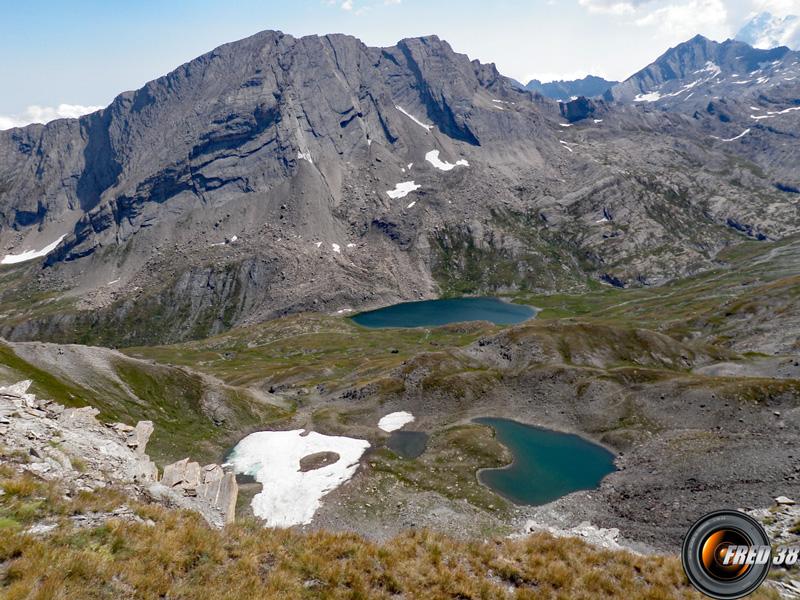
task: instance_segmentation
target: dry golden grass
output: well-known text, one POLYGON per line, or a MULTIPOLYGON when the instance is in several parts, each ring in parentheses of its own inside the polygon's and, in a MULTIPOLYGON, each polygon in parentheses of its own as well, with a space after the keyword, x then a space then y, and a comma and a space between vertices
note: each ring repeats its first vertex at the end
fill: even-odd
MULTIPOLYGON (((548 598, 570 600, 609 598, 643 599, 700 598, 686 583, 677 558, 598 550, 576 539, 558 539, 542 534, 524 538, 466 542, 425 531, 410 531, 380 545, 354 535, 262 529, 257 522, 245 522, 220 531, 210 529, 197 515, 127 501, 137 514, 155 524, 111 520, 95 528, 77 528, 65 522, 67 514, 116 508, 124 498, 110 489, 68 500, 53 487, 28 476, 17 477, 2 471, 0 481, 5 494, 0 497, 0 517, 18 521, 20 526, 0 533, 0 597, 8 600, 164 598, 179 599, 322 598, 372 599, 376 598, 533 599, 548 598), (23 533, 34 517, 17 514, 15 507, 21 502, 31 502, 40 499, 37 520, 47 513, 61 519, 62 525, 48 536, 33 537, 23 533)), ((760 598, 774 597, 765 592, 760 598)))

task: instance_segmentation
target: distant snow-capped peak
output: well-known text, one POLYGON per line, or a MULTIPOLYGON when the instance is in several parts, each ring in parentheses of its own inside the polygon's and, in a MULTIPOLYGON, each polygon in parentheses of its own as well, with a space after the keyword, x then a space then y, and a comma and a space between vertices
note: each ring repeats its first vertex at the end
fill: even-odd
POLYGON ((742 41, 756 48, 767 49, 782 46, 786 46, 794 50, 800 49, 800 17, 793 15, 789 15, 783 18, 774 16, 768 12, 762 12, 748 21, 735 36, 737 40, 742 41))

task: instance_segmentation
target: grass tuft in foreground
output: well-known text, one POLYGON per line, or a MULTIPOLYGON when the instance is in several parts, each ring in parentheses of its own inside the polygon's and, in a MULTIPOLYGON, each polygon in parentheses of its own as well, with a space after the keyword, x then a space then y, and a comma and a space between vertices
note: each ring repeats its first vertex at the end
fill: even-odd
MULTIPOLYGON (((212 531, 198 515, 134 502, 109 489, 70 500, 53 485, 5 467, 0 472, 0 529, 0 596, 9 600, 57 598, 63 599, 126 598, 365 598, 542 598, 585 599, 610 598, 643 599, 700 598, 686 583, 677 557, 641 556, 626 552, 601 550, 576 539, 557 539, 541 533, 522 538, 467 542, 424 531, 409 531, 381 545, 350 534, 263 529, 255 520, 212 531), (111 510, 124 501, 144 522, 134 522, 110 518, 97 526, 80 528, 71 524, 70 515, 111 510), (49 534, 35 536, 24 533, 33 521, 54 520, 61 525, 49 534), (24 504, 36 504, 36 510, 22 510, 24 504)), ((765 589, 756 598, 778 598, 765 589)))

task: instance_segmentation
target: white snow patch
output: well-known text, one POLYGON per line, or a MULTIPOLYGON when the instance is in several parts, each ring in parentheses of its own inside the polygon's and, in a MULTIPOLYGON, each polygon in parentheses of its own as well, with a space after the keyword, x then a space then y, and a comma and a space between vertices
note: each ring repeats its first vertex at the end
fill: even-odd
POLYGON ((402 182, 397 184, 394 190, 387 191, 388 197, 395 199, 402 198, 408 195, 408 194, 422 187, 413 181, 409 181, 407 182, 402 182))
POLYGON ((341 248, 339 244, 333 243, 330 245, 332 246, 332 250, 336 253, 341 253, 341 248))
POLYGON ((723 139, 720 141, 726 142, 730 142, 735 141, 742 138, 748 134, 752 130, 749 128, 745 130, 740 134, 732 138, 727 139, 723 139))
POLYGON ((348 243, 346 247, 349 248, 355 248, 356 246, 356 244, 354 243, 348 243))
POLYGON ((790 112, 800 110, 800 106, 796 107, 792 107, 779 111, 769 111, 764 115, 750 115, 751 119, 760 120, 770 118, 781 115, 786 114, 790 112))
POLYGON ((315 246, 318 248, 320 248, 322 244, 322 243, 320 240, 319 242, 315 242, 315 246))
POLYGON ((603 119, 593 119, 593 122, 596 124, 602 123, 603 121, 603 119))
POLYGON ((433 129, 433 126, 425 123, 415 117, 400 106, 396 104, 395 108, 408 117, 417 124, 422 127, 429 131, 433 129))
POLYGON ((573 150, 566 141, 562 140, 559 140, 559 141, 568 151, 573 152, 573 150))
POLYGON ((565 123, 560 123, 559 125, 563 127, 571 127, 572 125, 573 124, 565 123))
POLYGON ((46 256, 55 249, 66 236, 66 234, 62 234, 58 239, 39 250, 33 250, 27 251, 17 254, 7 254, 0 262, 0 264, 15 264, 46 256))
POLYGON ((610 222, 610 220, 606 217, 604 217, 600 219, 595 221, 596 224, 600 224, 608 222, 610 222))
POLYGON ((695 73, 699 73, 706 72, 712 73, 712 77, 721 74, 721 68, 712 61, 707 61, 703 69, 695 71, 695 73))
POLYGON ((656 91, 648 93, 637 95, 634 99, 634 101, 639 102, 653 102, 657 101, 661 98, 661 94, 656 91))
POLYGON ((110 285, 109 286, 117 283, 121 280, 119 279, 120 278, 116 279, 107 283, 106 285, 110 285))
POLYGON ((409 209, 413 207, 416 203, 416 201, 412 201, 412 202, 408 204, 406 208, 409 209))
POLYGON ((460 159, 454 164, 442 161, 439 157, 439 150, 432 150, 425 155, 425 159, 434 166, 434 167, 443 171, 447 171, 451 170, 457 166, 469 166, 468 160, 460 159))
POLYGON ((251 505, 255 515, 265 520, 269 527, 284 527, 309 523, 320 506, 322 497, 351 478, 356 471, 362 455, 370 445, 368 441, 348 437, 328 436, 313 432, 304 435, 305 429, 286 431, 268 431, 252 433, 237 444, 230 456, 230 461, 236 472, 253 476, 263 486, 262 491, 253 498, 251 505), (334 452, 339 455, 339 460, 333 464, 305 472, 300 472, 300 461, 303 457, 320 452, 334 452))
POLYGON ((306 152, 298 152, 297 158, 303 160, 305 160, 312 164, 313 164, 313 161, 309 150, 306 152))
POLYGON ((391 432, 400 429, 409 423, 413 422, 415 418, 412 413, 405 411, 391 413, 386 415, 379 420, 378 427, 385 432, 391 432))
POLYGON ((412 162, 410 163, 408 163, 407 168, 408 170, 412 170, 410 169, 412 168, 414 163, 412 162))

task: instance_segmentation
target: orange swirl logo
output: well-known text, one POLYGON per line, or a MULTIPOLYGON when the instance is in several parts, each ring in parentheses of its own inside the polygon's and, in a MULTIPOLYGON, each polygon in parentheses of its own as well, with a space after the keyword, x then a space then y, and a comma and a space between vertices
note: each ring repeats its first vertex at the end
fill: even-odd
POLYGON ((772 553, 769 538, 760 523, 746 514, 731 510, 722 510, 704 516, 691 527, 684 540, 682 551, 682 564, 688 579, 696 589, 710 597, 722 600, 733 600, 750 594, 760 586, 769 573, 772 553))

